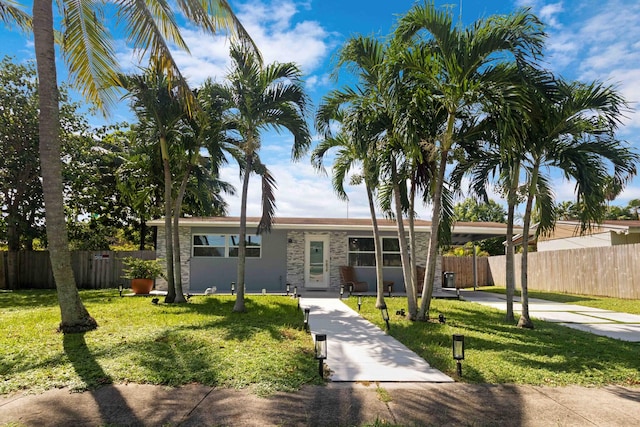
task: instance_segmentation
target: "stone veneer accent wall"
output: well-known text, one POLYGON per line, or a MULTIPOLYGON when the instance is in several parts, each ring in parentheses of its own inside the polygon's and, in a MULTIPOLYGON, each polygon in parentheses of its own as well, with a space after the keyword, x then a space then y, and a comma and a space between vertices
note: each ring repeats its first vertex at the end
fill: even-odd
MULTIPOLYGON (((191 247, 191 227, 179 227, 181 266, 181 272, 183 291, 184 293, 188 293, 190 288, 190 269, 191 247)), ((165 232, 165 227, 158 227, 156 255, 166 272, 166 255, 165 232)), ((168 287, 167 281, 163 278, 156 278, 156 290, 166 291, 168 287)))
MULTIPOLYGON (((294 286, 298 286, 299 290, 304 288, 305 240, 306 234, 323 235, 330 235, 330 289, 334 290, 338 290, 341 282, 340 273, 340 265, 348 265, 348 255, 347 232, 308 232, 292 230, 288 232, 287 237, 289 242, 287 246, 287 282, 294 286)), ((426 260, 428 249, 429 233, 416 233, 417 264, 424 267, 426 264, 426 260)), ((441 270, 442 260, 439 256, 436 263, 436 276, 434 282, 434 288, 442 288, 442 277, 441 270)))

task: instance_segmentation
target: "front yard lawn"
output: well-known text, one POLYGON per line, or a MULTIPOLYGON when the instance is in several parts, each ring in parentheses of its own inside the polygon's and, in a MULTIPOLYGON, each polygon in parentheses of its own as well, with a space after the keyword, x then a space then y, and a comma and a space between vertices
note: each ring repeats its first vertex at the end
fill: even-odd
POLYGON ((0 394, 26 389, 38 391, 56 387, 68 387, 79 390, 94 388, 102 384, 131 382, 177 386, 193 382, 213 386, 243 388, 252 386, 258 394, 267 394, 277 390, 296 390, 307 383, 319 383, 312 339, 302 328, 302 316, 294 299, 282 296, 252 296, 246 299, 247 313, 232 313, 235 296, 193 296, 190 303, 181 305, 153 305, 149 297, 119 297, 116 290, 96 291, 81 291, 81 296, 90 313, 99 323, 99 329, 83 334, 64 335, 56 332, 60 317, 56 294, 52 291, 23 291, 0 294, 0 394))

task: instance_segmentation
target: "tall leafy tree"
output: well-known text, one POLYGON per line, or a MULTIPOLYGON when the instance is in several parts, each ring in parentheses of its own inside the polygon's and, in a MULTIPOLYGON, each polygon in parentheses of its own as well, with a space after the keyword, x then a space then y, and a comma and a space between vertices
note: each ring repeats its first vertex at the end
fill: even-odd
MULTIPOLYGON (((60 142, 58 136, 59 119, 53 2, 49 0, 34 0, 32 9, 35 50, 40 93, 39 118, 40 154, 46 212, 47 233, 53 270, 62 318, 60 328, 64 333, 93 329, 97 324, 87 311, 80 299, 71 268, 67 237, 64 225, 60 152, 60 142)), ((117 81, 118 65, 110 33, 102 20, 95 17, 104 15, 107 4, 82 0, 74 2, 59 2, 62 27, 62 51, 69 70, 71 79, 75 81, 85 97, 101 107, 108 107, 115 99, 115 93, 112 89, 117 81)), ((193 100, 170 52, 168 43, 172 43, 183 49, 187 49, 176 22, 176 13, 168 3, 147 3, 125 0, 108 6, 114 7, 129 41, 142 55, 149 54, 149 59, 157 69, 164 70, 170 77, 178 80, 177 90, 187 99, 193 100)), ((233 13, 226 0, 211 0, 197 1, 187 0, 176 4, 187 19, 209 33, 214 33, 221 28, 232 28, 247 39, 248 35, 233 13)), ((8 17, 20 23, 19 19, 12 15, 8 17)))
POLYGON ((225 120, 238 136, 238 142, 242 157, 240 169, 242 180, 238 257, 237 296, 233 310, 237 312, 245 311, 244 297, 245 293, 246 241, 247 232, 246 223, 247 196, 250 174, 255 173, 262 177, 262 217, 258 227, 257 233, 269 231, 275 214, 274 177, 260 160, 261 134, 266 129, 286 130, 293 135, 292 160, 299 160, 310 146, 311 138, 305 118, 307 110, 308 100, 303 88, 301 71, 294 63, 276 63, 263 65, 259 57, 246 43, 233 43, 230 50, 232 64, 224 88, 228 102, 225 120))
POLYGON ((525 9, 507 16, 496 16, 478 21, 468 28, 454 25, 452 14, 448 11, 438 11, 433 4, 415 5, 399 22, 395 36, 400 41, 413 43, 417 47, 410 52, 420 53, 414 61, 410 56, 406 61, 405 69, 419 80, 427 81, 431 93, 427 95, 436 102, 436 109, 446 111, 446 120, 434 139, 437 162, 437 174, 434 178, 432 226, 420 311, 417 318, 427 319, 432 295, 438 248, 443 191, 445 182, 446 167, 457 144, 456 135, 460 119, 480 110, 483 104, 490 103, 509 86, 502 84, 501 68, 495 66, 506 57, 500 53, 510 54, 511 58, 519 62, 525 62, 541 49, 544 37, 540 22, 525 9))

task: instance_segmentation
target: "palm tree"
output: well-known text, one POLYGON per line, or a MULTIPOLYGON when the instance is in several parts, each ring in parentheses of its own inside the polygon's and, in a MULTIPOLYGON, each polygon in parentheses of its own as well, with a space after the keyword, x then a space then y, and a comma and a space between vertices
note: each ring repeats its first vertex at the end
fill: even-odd
POLYGON ((353 178, 356 183, 364 182, 372 223, 376 269, 376 308, 384 306, 383 254, 375 206, 374 193, 378 185, 380 170, 378 160, 379 154, 380 134, 384 132, 386 114, 380 107, 380 103, 375 101, 385 72, 386 46, 373 38, 358 36, 348 40, 339 53, 338 69, 342 67, 348 68, 356 75, 357 83, 332 92, 324 98, 316 116, 316 126, 325 139, 317 146, 312 155, 312 161, 318 168, 322 168, 322 160, 327 151, 333 148, 339 149, 334 165, 333 186, 339 197, 345 198, 344 181, 349 170, 357 164, 361 164, 361 173, 353 178), (333 135, 331 128, 335 122, 342 128, 337 135, 333 135))
POLYGON ((469 28, 454 26, 452 14, 447 11, 438 11, 433 4, 415 5, 399 22, 395 35, 397 41, 407 43, 414 40, 414 45, 409 45, 405 63, 406 71, 414 76, 417 81, 426 81, 432 93, 425 94, 435 101, 437 109, 446 112, 446 120, 433 140, 436 144, 437 174, 434 178, 432 225, 419 319, 427 319, 432 295, 439 238, 442 201, 446 166, 457 143, 456 136, 458 121, 473 110, 478 110, 482 104, 492 102, 498 94, 505 90, 505 85, 500 84, 502 76, 495 65, 505 56, 498 53, 509 53, 519 62, 526 62, 531 54, 537 54, 541 49, 544 35, 538 20, 526 10, 504 17, 493 17, 478 21, 469 28), (416 36, 426 34, 425 38, 415 41, 416 36), (421 54, 411 56, 415 52, 421 54))
POLYGON ((184 300, 181 289, 176 289, 175 277, 174 244, 172 221, 174 215, 172 189, 172 177, 169 144, 169 140, 173 138, 187 116, 185 107, 177 92, 171 89, 174 85, 158 70, 149 69, 144 74, 131 76, 121 75, 118 80, 127 91, 126 97, 132 99, 132 107, 141 124, 152 129, 151 133, 156 134, 163 167, 164 186, 165 226, 166 232, 165 236, 168 291, 165 301, 171 302, 184 300))
MULTIPOLYGON (((95 328, 96 324, 81 303, 70 265, 70 256, 63 212, 60 142, 58 136, 59 116, 53 11, 53 2, 49 0, 34 0, 32 8, 35 50, 39 83, 40 120, 39 124, 40 140, 40 158, 43 177, 43 190, 45 197, 47 231, 51 261, 62 317, 60 328, 64 333, 95 328)), ((117 81, 118 65, 110 33, 97 16, 101 16, 106 3, 82 1, 58 3, 63 21, 62 37, 63 43, 62 50, 72 78, 78 85, 87 99, 105 109, 115 101, 114 87, 117 81)), ((155 68, 165 71, 170 79, 175 79, 180 83, 177 88, 185 98, 192 101, 192 96, 183 79, 169 50, 168 42, 172 42, 180 48, 188 49, 179 32, 174 11, 168 3, 149 3, 127 0, 108 5, 115 8, 125 27, 128 40, 143 55, 149 53, 149 57, 155 68)), ((235 16, 226 0, 210 0, 206 1, 184 1, 177 4, 188 20, 196 24, 209 33, 214 33, 221 28, 230 28, 245 39, 251 39, 235 16)))
POLYGON ((569 83, 560 80, 557 84, 557 90, 550 94, 535 92, 531 93, 536 106, 526 123, 528 143, 523 161, 527 175, 526 190, 526 204, 523 221, 523 247, 521 268, 522 312, 518 327, 533 328, 528 309, 527 265, 529 230, 534 201, 539 220, 536 233, 544 233, 553 229, 555 218, 555 208, 549 175, 543 172, 556 168, 560 170, 566 179, 575 179, 579 219, 584 232, 594 222, 599 222, 604 218, 607 198, 606 185, 611 176, 617 182, 625 184, 635 174, 638 155, 615 138, 614 134, 626 105, 624 100, 613 88, 597 82, 586 84, 577 82, 569 83))
POLYGON ((348 200, 344 185, 348 172, 357 165, 361 165, 361 174, 352 176, 352 184, 359 184, 364 182, 372 222, 375 256, 376 278, 376 307, 380 308, 385 304, 384 299, 383 260, 381 242, 375 206, 374 192, 378 182, 378 166, 376 160, 375 141, 359 141, 352 137, 347 129, 349 125, 356 125, 363 122, 349 116, 352 122, 347 124, 347 114, 344 110, 330 111, 339 104, 333 101, 341 95, 338 90, 325 96, 316 116, 316 125, 324 138, 312 152, 311 161, 318 170, 324 171, 323 162, 324 156, 332 149, 338 150, 334 161, 332 182, 335 193, 343 200, 348 200), (331 126, 334 121, 342 125, 343 129, 335 135, 331 131, 331 126))
POLYGON ((303 88, 300 71, 294 63, 277 63, 263 65, 256 53, 245 44, 233 43, 230 50, 232 65, 224 87, 228 104, 225 121, 239 136, 239 147, 243 157, 240 165, 242 181, 238 257, 237 296, 233 311, 244 312, 246 249, 246 219, 247 197, 250 174, 255 173, 262 177, 262 217, 257 230, 258 234, 270 230, 275 211, 275 199, 274 195, 275 179, 260 159, 259 154, 261 146, 261 132, 267 128, 285 129, 293 135, 292 160, 299 160, 310 147, 311 138, 305 118, 308 100, 303 88))

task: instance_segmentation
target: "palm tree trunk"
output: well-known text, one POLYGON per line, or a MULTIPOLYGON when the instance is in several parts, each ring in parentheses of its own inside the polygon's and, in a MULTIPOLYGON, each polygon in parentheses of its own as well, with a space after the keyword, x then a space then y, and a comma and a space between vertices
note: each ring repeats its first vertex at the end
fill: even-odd
POLYGON ((513 309, 513 305, 515 290, 515 260, 514 251, 513 232, 515 216, 516 194, 518 183, 519 169, 519 163, 518 161, 512 170, 513 175, 510 180, 507 193, 508 209, 507 218, 506 249, 505 258, 506 264, 506 315, 505 320, 508 322, 514 322, 515 320, 513 309))
POLYGON ((172 227, 172 183, 166 137, 163 134, 160 138, 160 144, 163 162, 164 181, 165 215, 165 233, 167 280, 168 289, 165 299, 165 303, 173 303, 176 297, 174 267, 174 257, 172 227))
POLYGON ((246 311, 244 300, 245 290, 245 277, 246 255, 246 213, 249 181, 250 175, 253 165, 253 157, 251 154, 247 154, 243 180, 243 184, 241 198, 241 206, 240 217, 238 259, 237 282, 237 292, 235 304, 233 310, 235 312, 242 312, 246 311))
POLYGON ((58 300, 61 312, 61 322, 59 328, 63 333, 83 332, 97 328, 97 322, 91 317, 80 299, 72 269, 63 204, 63 193, 61 155, 59 136, 59 109, 53 26, 52 0, 33 0, 33 26, 39 88, 39 147, 41 166, 43 192, 45 205, 46 228, 51 265, 56 285, 58 300))
POLYGON ((534 325, 530 318, 528 306, 528 248, 530 221, 534 195, 537 182, 539 167, 539 163, 536 163, 532 171, 523 222, 523 249, 521 261, 521 303, 522 307, 521 316, 518 322, 518 327, 533 329, 534 325))
POLYGON ((417 313, 417 302, 415 298, 412 298, 415 294, 412 281, 410 258, 408 251, 407 239, 406 238, 402 210, 402 204, 401 200, 399 179, 395 162, 395 158, 391 158, 394 201, 396 211, 396 215, 398 234, 403 272, 403 277, 407 290, 407 300, 409 319, 415 321, 417 313))
POLYGON ((380 235, 377 220, 372 190, 369 184, 365 179, 365 183, 373 229, 374 245, 376 264, 376 308, 379 308, 385 305, 384 296, 383 262, 383 258, 380 235))
POLYGON ((414 292, 413 299, 417 301, 417 290, 419 285, 417 282, 417 264, 416 247, 415 224, 415 211, 416 181, 416 176, 415 171, 412 175, 409 199, 409 236, 410 252, 411 278, 412 286, 410 289, 414 292))
POLYGON ((183 291, 181 269, 180 237, 179 224, 179 219, 181 215, 182 203, 186 189, 192 166, 192 162, 189 162, 180 186, 175 202, 173 212, 174 212, 173 225, 174 255, 175 288, 176 292, 176 296, 174 302, 178 303, 182 303, 186 302, 183 291))
POLYGON ((433 212, 431 224, 431 231, 427 259, 427 263, 423 286, 421 304, 418 319, 425 321, 429 319, 429 313, 431 300, 433 293, 433 288, 435 277, 436 264, 438 253, 440 220, 442 205, 442 198, 444 183, 444 178, 448 154, 448 150, 441 150, 438 172, 438 176, 434 193, 433 206, 433 212))

